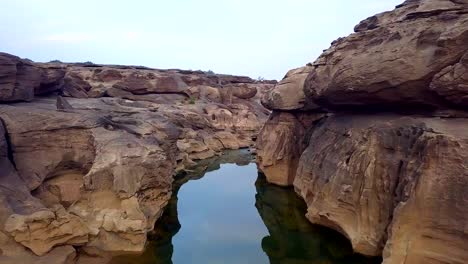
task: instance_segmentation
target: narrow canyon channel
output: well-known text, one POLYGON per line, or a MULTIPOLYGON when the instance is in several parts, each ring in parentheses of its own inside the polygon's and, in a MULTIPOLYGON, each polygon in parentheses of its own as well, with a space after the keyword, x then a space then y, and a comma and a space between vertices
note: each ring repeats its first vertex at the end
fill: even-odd
POLYGON ((257 172, 257 167, 248 151, 230 151, 219 157, 202 161, 189 173, 177 176, 172 197, 163 215, 157 223, 156 228, 150 235, 146 251, 141 255, 133 255, 119 256, 112 259, 111 264, 172 264, 209 263, 237 264, 241 263, 252 264, 282 263, 297 264, 380 263, 380 259, 371 259, 353 253, 350 242, 335 231, 310 224, 305 217, 306 205, 295 193, 292 188, 283 188, 267 183, 263 175, 257 172))

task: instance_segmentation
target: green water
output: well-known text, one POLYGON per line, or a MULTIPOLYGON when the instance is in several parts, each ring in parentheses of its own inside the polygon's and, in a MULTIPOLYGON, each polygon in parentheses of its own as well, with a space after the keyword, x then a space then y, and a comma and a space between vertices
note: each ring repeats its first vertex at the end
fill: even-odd
POLYGON ((306 207, 303 201, 299 199, 291 188, 282 188, 267 183, 263 175, 258 175, 256 165, 251 162, 251 157, 246 151, 234 151, 218 158, 204 161, 191 173, 178 176, 175 183, 174 194, 164 214, 157 224, 154 232, 150 234, 147 250, 140 256, 120 256, 113 259, 112 264, 262 264, 326 264, 380 263, 379 259, 370 259, 354 254, 348 241, 341 235, 331 230, 310 224, 305 217, 306 207))

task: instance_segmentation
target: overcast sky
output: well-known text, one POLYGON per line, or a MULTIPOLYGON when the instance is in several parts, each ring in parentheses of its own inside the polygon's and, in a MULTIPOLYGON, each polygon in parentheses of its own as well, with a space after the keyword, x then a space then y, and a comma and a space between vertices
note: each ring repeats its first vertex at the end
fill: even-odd
POLYGON ((218 73, 227 73, 274 79, 281 79, 289 69, 299 67, 314 60, 336 38, 350 34, 358 22, 376 13, 392 9, 404 0, 171 0, 28 0, 0 0, 2 12, 0 19, 0 50, 37 61, 48 61, 56 59, 66 62, 87 61, 106 64, 124 64, 141 65, 159 68, 173 68, 211 70, 218 73))

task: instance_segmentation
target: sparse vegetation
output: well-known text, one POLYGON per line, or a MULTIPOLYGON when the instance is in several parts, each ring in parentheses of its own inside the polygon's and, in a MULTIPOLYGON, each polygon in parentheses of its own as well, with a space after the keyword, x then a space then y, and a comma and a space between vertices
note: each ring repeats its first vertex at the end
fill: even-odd
POLYGON ((205 74, 211 75, 215 75, 215 72, 211 70, 209 70, 205 72, 207 73, 205 74))
POLYGON ((57 60, 52 60, 48 62, 50 63, 62 63, 62 61, 55 59, 57 60))
POLYGON ((265 78, 261 76, 260 75, 257 79, 257 81, 261 81, 259 82, 265 81, 265 78))
POLYGON ((191 95, 188 101, 189 104, 195 104, 196 100, 196 98, 192 96, 191 95))

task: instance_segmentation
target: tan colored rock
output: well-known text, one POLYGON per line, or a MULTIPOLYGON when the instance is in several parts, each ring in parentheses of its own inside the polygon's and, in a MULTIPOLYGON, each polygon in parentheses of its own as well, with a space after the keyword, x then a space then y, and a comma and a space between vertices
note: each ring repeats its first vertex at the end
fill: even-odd
POLYGON ((67 73, 64 79, 63 91, 64 95, 77 98, 88 98, 88 92, 91 90, 92 86, 86 81, 83 78, 79 73, 74 72, 71 72, 67 73))
MULTIPOLYGON (((193 165, 193 161, 213 157, 225 149, 235 149, 251 146, 258 130, 269 113, 259 103, 260 88, 274 85, 266 82, 257 83, 250 78, 179 70, 157 70, 141 67, 50 63, 36 64, 5 54, 17 66, 21 64, 40 75, 9 71, 9 65, 0 65, 0 87, 3 79, 10 87, 32 94, 42 94, 42 98, 35 98, 31 103, 0 104, 0 233, 6 237, 0 244, 0 261, 16 261, 21 258, 26 262, 46 263, 53 255, 57 262, 86 261, 81 256, 75 260, 75 246, 80 254, 84 248, 103 253, 102 261, 113 252, 141 252, 146 245, 147 232, 153 229, 156 221, 162 214, 171 196, 174 171, 180 171, 193 165), (69 107, 57 107, 57 102, 67 100, 69 107), (61 93, 69 98, 57 98, 55 92, 61 93)), ((33 98, 21 96, 14 101, 29 100, 33 98)))
MULTIPOLYGON (((18 146, 23 146, 24 153, 18 148, 14 149, 13 156, 24 160, 16 164, 23 179, 28 179, 31 189, 38 187, 33 193, 50 208, 54 208, 61 203, 69 208, 61 214, 55 213, 35 221, 37 212, 21 212, 10 216, 7 230, 17 241, 30 248, 38 255, 43 255, 57 245, 80 245, 89 244, 105 246, 105 250, 121 251, 125 249, 129 251, 142 251, 146 242, 146 232, 152 229, 156 220, 161 214, 170 197, 173 168, 174 164, 169 155, 168 145, 162 146, 156 137, 171 141, 172 128, 158 121, 164 118, 146 109, 139 114, 153 116, 153 120, 143 117, 148 123, 132 127, 135 122, 130 122, 124 117, 103 117, 107 111, 115 111, 120 107, 128 112, 135 108, 113 104, 104 104, 99 100, 86 99, 82 101, 69 100, 75 106, 73 112, 59 112, 51 109, 55 107, 52 100, 45 100, 23 106, 0 106, 1 116, 8 125, 11 141, 18 146), (100 200, 91 195, 104 189, 112 190, 117 206, 107 203, 107 206, 89 205, 86 201, 92 196, 94 201, 100 200), (105 212, 111 210, 105 223, 97 224, 98 212, 105 212), (30 179, 26 176, 29 171, 42 172, 43 177, 30 179), (85 101, 93 108, 94 112, 83 112, 81 103, 85 101), (31 233, 26 232, 22 226, 34 225, 35 230, 31 233), (62 134, 67 134, 68 142, 59 140, 62 134), (32 152, 43 153, 40 157, 33 158, 32 152), (82 134, 84 139, 73 144, 73 137, 80 139, 82 134), (25 221, 15 221, 16 214, 25 221), (138 217, 133 217, 135 210, 140 212, 138 217), (48 122, 44 123, 43 116, 47 116, 48 122), (11 223, 24 223, 17 227, 11 223), (129 199, 133 201, 133 205, 127 204, 129 199), (18 120, 32 120, 27 122, 18 122, 18 120), (154 127, 150 122, 159 122, 154 127), (78 228, 78 221, 84 229, 78 228), (104 111, 96 115, 96 111, 104 111), (75 169, 71 174, 69 169, 75 169), (34 111, 30 112, 29 105, 34 111)), ((104 201, 111 201, 110 197, 105 197, 104 201)), ((40 203, 36 207, 36 211, 42 207, 40 203)), ((42 212, 51 212, 43 207, 42 212)), ((16 212, 7 211, 8 215, 16 212)))
POLYGON ((354 250, 362 254, 376 256, 381 254, 386 244, 385 263, 402 263, 405 258, 412 263, 462 263, 462 259, 466 258, 466 240, 463 235, 464 225, 468 219, 462 196, 468 183, 466 175, 467 136, 464 132, 467 128, 465 120, 439 120, 431 118, 412 118, 382 115, 377 119, 372 116, 339 115, 330 118, 311 129, 309 144, 300 159, 294 184, 296 190, 305 200, 308 205, 307 217, 311 222, 327 226, 339 231, 351 240, 354 250))
POLYGON ((441 72, 434 76, 433 80, 430 86, 431 90, 435 91, 435 92, 449 101, 455 104, 466 108, 468 105, 468 53, 466 53, 460 60, 459 62, 442 70, 441 72))
POLYGON ((384 264, 411 263, 465 263, 468 258, 468 244, 466 224, 468 220, 468 203, 466 198, 466 191, 468 187, 468 154, 467 121, 463 119, 451 121, 433 122, 434 133, 427 143, 423 157, 423 164, 420 168, 420 175, 418 180, 412 187, 408 200, 399 204, 395 209, 392 223, 389 228, 389 237, 383 254, 384 258, 384 264))
POLYGON ((191 86, 187 91, 188 94, 193 98, 197 98, 202 100, 206 100, 210 102, 222 103, 221 102, 221 95, 219 89, 215 87, 198 85, 196 86, 191 86))
POLYGON ((215 152, 211 149, 202 141, 194 139, 185 139, 177 141, 177 146, 180 151, 188 154, 188 157, 192 160, 198 160, 210 158, 214 156, 215 156, 215 152))
POLYGON ((133 72, 123 80, 113 85, 113 87, 119 89, 127 91, 136 94, 163 93, 180 93, 184 91, 188 86, 177 75, 171 76, 162 76, 156 77, 153 73, 153 75, 137 72, 133 72))
POLYGON ((220 107, 216 105, 207 105, 205 108, 208 118, 215 128, 220 129, 229 129, 233 127, 234 125, 233 120, 233 114, 230 109, 220 107))
POLYGON ((65 207, 67 207, 81 199, 81 194, 83 190, 83 174, 73 171, 63 171, 57 176, 45 181, 39 188, 35 190, 35 196, 40 198, 41 201, 46 205, 51 206, 58 203, 62 204, 65 207))
MULTIPOLYGON (((57 175, 60 171, 72 168, 85 172, 89 169, 94 159, 94 148, 90 128, 94 126, 93 122, 88 118, 77 113, 69 113, 53 111, 45 109, 40 109, 40 103, 33 113, 26 107, 20 107, 0 106, 0 115, 6 124, 10 135, 17 168, 20 176, 28 186, 30 190, 34 190, 47 178, 57 175)), ((47 107, 55 108, 55 101, 51 101, 47 107)))
POLYGON ((223 150, 224 149, 224 145, 223 144, 216 136, 210 135, 206 135, 203 139, 204 143, 211 149, 216 152, 219 152, 223 150))
POLYGON ((123 77, 122 73, 118 70, 114 69, 106 69, 99 72, 95 72, 96 76, 97 79, 103 82, 109 82, 118 81, 122 79, 123 77))
POLYGON ((32 196, 27 185, 19 176, 14 166, 10 151, 11 145, 6 139, 7 133, 2 121, 0 118, 0 229, 1 227, 0 233, 9 217, 14 214, 31 214, 38 211, 46 210, 45 206, 37 199, 32 196))
POLYGON ((215 138, 220 141, 225 149, 227 149, 236 150, 236 149, 248 147, 251 143, 250 139, 242 139, 227 131, 221 131, 215 133, 215 138))
POLYGON ((257 143, 257 162, 260 171, 264 173, 269 182, 280 185, 285 186, 291 185, 294 179, 299 158, 302 152, 301 144, 299 142, 303 137, 304 129, 294 115, 289 113, 273 113, 261 131, 257 143))
POLYGON ((258 107, 254 106, 254 107, 242 104, 234 104, 230 106, 233 115, 233 119, 232 123, 233 123, 232 129, 238 131, 249 131, 254 133, 258 133, 266 119, 264 118, 264 114, 254 110, 252 110, 258 107))
MULTIPOLYGON (((57 92, 63 88, 64 79, 66 71, 63 67, 59 66, 44 66, 40 65, 39 68, 42 72, 40 86, 36 86, 34 90, 34 95, 46 95, 50 93, 57 92)), ((37 68, 38 66, 36 63, 35 65, 37 68)))
POLYGON ((4 102, 13 101, 31 101, 34 97, 34 89, 40 86, 42 72, 31 63, 27 61, 6 53, 0 53, 0 101, 4 102))
POLYGON ((350 36, 336 40, 314 63, 308 65, 310 71, 303 85, 300 77, 293 83, 295 69, 279 84, 264 96, 264 105, 275 110, 259 136, 257 162, 269 181, 286 186, 293 180, 295 189, 304 199, 308 206, 307 218, 314 223, 327 226, 340 232, 350 240, 356 252, 373 256, 383 255, 385 263, 464 263, 468 258, 466 228, 468 221, 467 200, 464 196, 468 187, 467 167, 468 143, 466 112, 465 65, 468 36, 468 1, 407 0, 393 11, 373 16, 361 22, 350 36), (303 87, 305 96, 303 105, 300 91, 303 87))
POLYGON ((443 108, 447 106, 441 97, 431 91, 430 84, 434 76, 443 69, 457 62, 465 53, 468 40, 468 4, 464 1, 434 0, 418 0, 416 1, 407 1, 392 12, 387 12, 368 18, 355 28, 357 32, 345 38, 341 38, 333 42, 331 47, 322 54, 312 65, 316 68, 308 77, 305 84, 305 93, 308 101, 333 109, 357 107, 370 108, 388 108, 392 106, 413 105, 412 111, 430 108, 443 108))
POLYGON ((224 89, 228 89, 232 90, 232 95, 238 98, 243 99, 249 99, 254 97, 257 93, 257 88, 255 84, 233 84, 222 88, 224 89))
POLYGON ((92 194, 89 198, 93 199, 91 204, 84 200, 71 209, 76 214, 87 220, 91 233, 95 238, 86 245, 105 251, 124 252, 134 252, 138 253, 143 251, 146 242, 147 220, 145 214, 141 211, 139 203, 136 198, 132 198, 121 200, 112 193, 103 191, 92 194))
POLYGON ((5 264, 19 264, 17 263, 26 264, 69 264, 73 263, 76 256, 76 250, 71 246, 59 246, 50 251, 49 253, 44 256, 37 256, 29 250, 17 243, 5 234, 0 231, 0 248, 2 249, 2 253, 0 255, 0 263, 5 264))
MULTIPOLYGON (((314 67, 310 66, 307 66, 296 69, 290 70, 286 75, 283 80, 278 83, 274 88, 270 90, 263 96, 262 100, 262 104, 269 109, 276 110, 281 110, 285 111, 290 110, 304 109, 306 105, 304 90, 304 85, 305 81, 309 74, 313 72, 314 67)), ((309 109, 319 108, 315 105, 311 105, 313 106, 308 106, 308 110, 309 109)))
POLYGON ((11 215, 5 223, 5 230, 10 235, 18 242, 32 250, 37 255, 41 256, 50 251, 54 246, 63 244, 76 245, 81 245, 88 242, 88 230, 86 226, 79 217, 67 213, 63 207, 57 206, 51 211, 39 211, 30 215, 11 215))
POLYGON ((281 112, 274 112, 261 131, 257 143, 257 162, 260 171, 264 173, 268 181, 277 185, 288 186, 292 185, 294 180, 299 159, 305 147, 303 141, 307 125, 313 121, 320 119, 324 115, 318 114, 313 114, 309 116, 303 115, 295 115, 291 113, 281 112))
POLYGON ((154 94, 140 95, 136 95, 130 92, 123 90, 115 88, 109 88, 106 90, 106 94, 112 97, 114 97, 132 100, 139 101, 146 101, 161 104, 173 104, 180 103, 186 100, 187 96, 180 94, 154 94))

